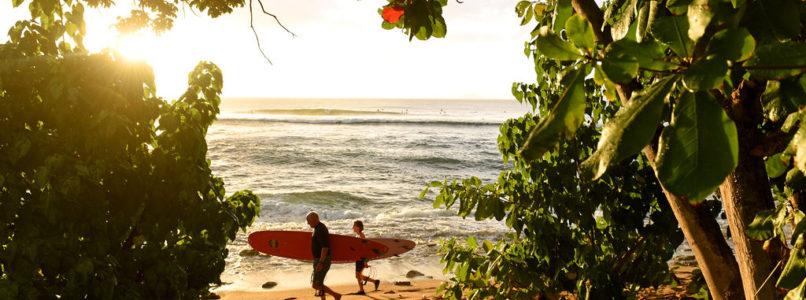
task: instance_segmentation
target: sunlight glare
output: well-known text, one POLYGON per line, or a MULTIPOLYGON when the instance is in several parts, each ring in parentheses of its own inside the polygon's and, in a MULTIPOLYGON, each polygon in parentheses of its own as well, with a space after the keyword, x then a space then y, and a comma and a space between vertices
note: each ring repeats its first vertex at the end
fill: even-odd
POLYGON ((156 36, 150 32, 139 32, 134 34, 118 36, 115 45, 115 49, 121 53, 126 58, 132 60, 141 60, 153 64, 155 59, 159 54, 160 44, 156 36))

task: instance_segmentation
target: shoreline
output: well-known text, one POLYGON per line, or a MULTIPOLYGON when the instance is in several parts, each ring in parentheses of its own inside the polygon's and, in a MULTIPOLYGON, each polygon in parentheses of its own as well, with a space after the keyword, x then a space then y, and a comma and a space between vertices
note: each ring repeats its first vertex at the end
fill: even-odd
MULTIPOLYGON (((444 281, 433 279, 415 279, 405 281, 411 285, 397 285, 393 282, 385 282, 382 280, 378 290, 376 292, 371 282, 364 286, 367 295, 352 295, 350 294, 358 291, 357 283, 347 284, 327 285, 336 292, 343 294, 341 299, 367 299, 367 297, 374 299, 439 299, 436 295, 436 291, 444 281)), ((262 291, 228 290, 213 291, 224 300, 278 299, 286 300, 299 299, 297 300, 314 299, 321 299, 318 297, 314 296, 314 291, 310 286, 305 288, 283 289, 276 290, 272 289, 265 289, 262 291)), ((329 294, 326 299, 333 299, 329 294)))
MULTIPOLYGON (((262 257, 248 257, 252 259, 268 260, 262 270, 250 267, 256 264, 255 261, 244 262, 232 261, 229 269, 221 275, 221 279, 224 284, 214 289, 213 292, 224 291, 267 291, 260 286, 267 282, 274 282, 278 284, 270 290, 287 290, 305 288, 310 288, 312 266, 308 263, 289 265, 278 265, 290 263, 286 259, 260 256, 262 257)), ((449 280, 442 272, 443 267, 438 256, 428 257, 414 257, 407 253, 400 257, 396 257, 380 260, 369 261, 370 268, 364 271, 365 276, 381 279, 382 284, 398 281, 426 280, 430 279, 444 281, 449 280), (422 275, 410 275, 410 273, 414 274, 418 273, 422 275)), ((357 282, 355 278, 355 265, 351 263, 332 264, 324 283, 329 286, 353 285, 357 289, 357 282)))
MULTIPOLYGON (((366 295, 354 295, 359 290, 353 274, 348 275, 342 270, 335 273, 329 273, 331 278, 325 281, 326 285, 335 291, 342 294, 342 299, 441 299, 437 294, 438 287, 449 280, 445 278, 428 278, 428 276, 416 276, 412 278, 402 277, 402 280, 390 279, 385 280, 381 276, 381 284, 376 292, 372 283, 364 285, 366 295)), ((292 274, 274 274, 282 276, 275 287, 265 289, 260 287, 263 282, 257 283, 255 275, 250 279, 242 279, 213 290, 214 296, 208 299, 240 300, 263 299, 299 300, 314 299, 321 299, 315 296, 308 279, 302 277, 309 277, 301 272, 296 272, 292 274)), ((671 283, 654 288, 643 288, 634 295, 639 299, 680 299, 690 296, 687 286, 692 279, 692 272, 696 267, 678 265, 670 262, 669 266, 673 273, 676 284, 671 283)), ((562 294, 569 299, 576 299, 575 295, 562 294)), ((334 299, 328 295, 325 299, 334 299)))

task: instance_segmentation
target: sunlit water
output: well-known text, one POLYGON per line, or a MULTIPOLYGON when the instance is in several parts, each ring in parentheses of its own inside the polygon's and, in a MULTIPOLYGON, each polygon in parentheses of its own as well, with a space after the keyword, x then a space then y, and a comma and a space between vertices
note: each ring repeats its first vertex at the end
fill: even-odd
MULTIPOLYGON (((318 211, 331 233, 352 234, 351 223, 358 219, 365 221, 367 237, 393 237, 413 240, 418 244, 415 249, 398 257, 372 262, 370 271, 384 280, 402 280, 408 270, 416 270, 434 278, 443 278, 437 250, 441 238, 465 238, 470 235, 485 239, 499 240, 509 230, 502 222, 466 220, 455 216, 455 211, 433 208, 432 202, 418 197, 427 181, 479 176, 485 183, 495 180, 499 172, 507 168, 496 146, 499 125, 508 118, 521 116, 529 107, 512 100, 487 101, 475 100, 307 100, 233 99, 223 102, 221 116, 208 132, 208 153, 214 173, 225 180, 228 193, 247 188, 260 196, 262 203, 260 216, 246 234, 241 233, 231 245, 223 280, 232 283, 223 287, 258 288, 264 281, 279 281, 282 288, 308 286, 311 266, 307 263, 283 258, 239 255, 242 250, 251 249, 246 242, 247 233, 262 230, 310 230, 304 219, 307 212, 318 211)), ((326 283, 355 282, 353 265, 333 265, 326 283)))

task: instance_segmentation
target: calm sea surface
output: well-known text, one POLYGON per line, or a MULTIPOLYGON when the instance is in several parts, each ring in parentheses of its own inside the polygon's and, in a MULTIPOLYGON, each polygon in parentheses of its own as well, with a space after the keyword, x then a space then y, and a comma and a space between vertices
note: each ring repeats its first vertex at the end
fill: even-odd
MULTIPOLYGON (((470 235, 497 240, 509 231, 501 222, 482 222, 456 217, 454 211, 433 208, 431 201, 417 198, 427 181, 478 176, 487 183, 495 180, 499 172, 506 168, 496 145, 499 125, 506 119, 523 115, 530 108, 513 100, 405 100, 299 99, 224 99, 220 117, 208 132, 208 153, 214 173, 225 180, 228 193, 247 188, 260 196, 262 203, 260 216, 249 230, 310 230, 304 220, 307 211, 318 211, 331 233, 352 234, 351 223, 358 219, 365 221, 365 234, 369 237, 394 237, 414 240, 418 245, 414 250, 400 256, 371 263, 374 275, 390 280, 402 278, 408 270, 417 270, 433 277, 442 277, 437 250, 440 238, 464 238, 470 235)), ((246 234, 241 233, 229 247, 231 252, 222 280, 250 288, 269 280, 282 282, 278 288, 309 285, 309 263, 274 257, 238 255, 242 250, 251 249, 246 242, 246 234), (293 286, 286 283, 294 276, 298 277, 293 286)), ((326 282, 355 282, 352 265, 338 265, 332 269, 326 282)))

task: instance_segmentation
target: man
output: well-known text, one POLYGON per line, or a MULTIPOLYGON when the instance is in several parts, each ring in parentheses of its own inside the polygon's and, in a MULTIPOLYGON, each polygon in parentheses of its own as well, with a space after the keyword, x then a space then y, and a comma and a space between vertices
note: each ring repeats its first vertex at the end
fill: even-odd
POLYGON ((336 300, 341 299, 342 295, 337 293, 328 287, 324 285, 324 278, 330 267, 331 263, 331 257, 328 252, 329 248, 329 234, 326 226, 320 222, 318 214, 315 212, 310 212, 306 218, 307 222, 314 230, 312 237, 312 244, 311 248, 314 259, 314 266, 312 287, 317 291, 322 290, 321 297, 322 300, 326 299, 326 293, 332 295, 336 300))

